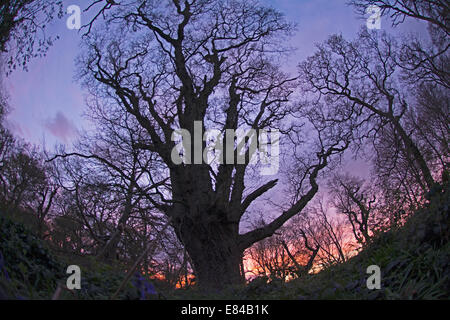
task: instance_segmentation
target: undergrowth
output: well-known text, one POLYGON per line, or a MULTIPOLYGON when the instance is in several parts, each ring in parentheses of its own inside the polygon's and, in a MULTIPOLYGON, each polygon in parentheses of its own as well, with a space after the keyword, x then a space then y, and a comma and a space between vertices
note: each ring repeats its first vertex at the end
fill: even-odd
MULTIPOLYGON (((344 263, 332 266, 316 274, 311 274, 289 282, 274 281, 268 282, 266 278, 258 278, 245 286, 230 287, 225 290, 206 294, 195 288, 175 290, 160 289, 156 283, 135 275, 126 285, 116 299, 304 299, 450 299, 450 222, 449 218, 450 192, 448 185, 444 187, 437 187, 427 195, 429 202, 410 217, 403 226, 395 228, 378 235, 356 256, 344 263), (366 270, 369 265, 378 265, 381 270, 381 290, 368 290, 366 283, 368 276, 366 270)), ((47 245, 22 224, 0 215, 0 299, 51 299, 58 285, 67 279, 66 269, 69 264, 79 264, 82 270, 81 290, 63 291, 58 298, 63 299, 110 299, 124 279, 126 266, 120 265, 112 266, 99 262, 93 257, 81 257, 62 255, 47 245)))

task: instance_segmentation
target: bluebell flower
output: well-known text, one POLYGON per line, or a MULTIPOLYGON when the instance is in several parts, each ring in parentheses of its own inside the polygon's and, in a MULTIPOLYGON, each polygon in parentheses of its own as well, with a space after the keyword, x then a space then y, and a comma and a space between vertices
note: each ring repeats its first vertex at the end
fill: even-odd
POLYGON ((146 300, 146 298, 150 295, 156 295, 157 293, 155 288, 152 283, 151 283, 140 274, 136 272, 133 282, 134 286, 137 288, 140 295, 140 300, 146 300))

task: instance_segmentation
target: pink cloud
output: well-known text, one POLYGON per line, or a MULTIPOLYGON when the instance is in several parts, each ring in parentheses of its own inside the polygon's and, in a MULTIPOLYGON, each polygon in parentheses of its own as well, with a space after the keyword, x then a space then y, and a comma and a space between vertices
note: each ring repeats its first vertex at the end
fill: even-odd
POLYGON ((47 120, 44 125, 45 127, 52 135, 66 143, 73 138, 77 136, 78 132, 75 126, 72 121, 68 120, 66 116, 62 112, 58 111, 54 117, 47 120))

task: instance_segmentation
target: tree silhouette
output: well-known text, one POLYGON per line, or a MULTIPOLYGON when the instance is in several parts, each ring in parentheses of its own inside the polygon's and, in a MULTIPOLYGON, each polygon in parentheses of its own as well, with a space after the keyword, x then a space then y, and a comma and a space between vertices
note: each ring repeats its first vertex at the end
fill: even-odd
POLYGON ((348 41, 337 35, 331 36, 323 45, 319 45, 316 53, 299 65, 300 76, 306 90, 324 95, 327 102, 333 104, 335 108, 334 112, 329 115, 330 119, 353 121, 355 140, 367 138, 371 138, 377 152, 377 142, 390 133, 392 140, 388 143, 391 157, 394 152, 403 154, 410 167, 416 170, 416 181, 425 192, 433 187, 435 182, 428 164, 416 140, 408 129, 405 119, 409 108, 407 96, 400 84, 401 69, 398 65, 398 48, 396 40, 384 33, 378 34, 362 30, 356 40, 348 41))
POLYGON ((0 6, 0 51, 7 56, 6 61, 10 72, 18 66, 25 68, 30 59, 34 57, 43 56, 57 37, 49 37, 45 32, 46 26, 56 17, 62 17, 62 1, 40 0, 20 0, 16 1, 8 0, 4 0, 0 6))
MULTIPOLYGON (((302 210, 318 190, 317 180, 319 172, 327 166, 332 156, 341 152, 348 146, 348 142, 339 135, 328 141, 323 130, 316 159, 304 167, 302 183, 298 187, 298 194, 303 194, 292 205, 266 226, 241 234, 239 230, 240 220, 253 202, 277 184, 278 179, 267 181, 254 190, 248 190, 245 186, 250 160, 256 151, 241 143, 236 146, 229 139, 234 161, 222 163, 216 166, 208 164, 173 163, 172 153, 176 145, 171 136, 179 129, 186 129, 194 137, 195 124, 200 122, 203 133, 207 128, 217 128, 223 133, 228 129, 280 129, 284 134, 292 131, 293 127, 284 123, 299 110, 289 101, 296 87, 295 79, 282 72, 277 65, 286 50, 280 40, 289 35, 292 28, 276 10, 262 7, 257 1, 174 0, 170 1, 142 1, 115 5, 104 13, 109 23, 99 30, 93 30, 86 35, 85 50, 79 60, 80 72, 79 77, 95 96, 99 98, 97 114, 105 115, 100 121, 118 130, 133 121, 146 133, 135 139, 134 147, 157 156, 170 180, 168 185, 158 186, 152 198, 154 206, 169 218, 177 236, 188 252, 200 284, 206 288, 221 288, 226 285, 242 282, 240 266, 244 250, 256 242, 270 236, 287 221, 302 210), (238 155, 244 149, 246 156, 244 163, 238 163, 238 155)), ((202 141, 202 150, 206 149, 206 141, 202 141)), ((190 140, 193 154, 195 142, 190 140)), ((226 137, 224 155, 228 146, 226 137)))

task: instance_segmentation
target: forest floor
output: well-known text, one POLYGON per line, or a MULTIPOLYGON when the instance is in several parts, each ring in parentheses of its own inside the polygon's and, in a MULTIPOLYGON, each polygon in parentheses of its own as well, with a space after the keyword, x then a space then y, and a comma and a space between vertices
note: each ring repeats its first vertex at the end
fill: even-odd
MULTIPOLYGON (((219 292, 205 294, 195 288, 172 290, 162 287, 160 283, 145 284, 146 294, 157 292, 150 298, 157 299, 276 299, 288 299, 292 300, 319 299, 450 299, 450 187, 435 190, 427 195, 429 203, 409 217, 403 226, 378 235, 358 254, 344 263, 333 266, 315 274, 311 274, 288 282, 276 281, 269 281, 265 278, 258 278, 244 287, 233 287, 219 292), (381 274, 381 289, 368 290, 366 282, 370 275, 365 272, 370 265, 380 266, 381 274)), ((123 266, 110 266, 98 263, 94 259, 83 257, 68 257, 60 254, 38 238, 22 224, 0 215, 0 299, 51 299, 59 282, 67 278, 65 267, 69 261, 79 263, 83 269, 82 288, 77 294, 64 291, 58 298, 62 299, 109 299, 124 280, 123 266)), ((142 282, 131 279, 116 299, 138 299, 143 297, 142 282)))
MULTIPOLYGON (((345 262, 331 267, 316 274, 310 274, 304 277, 287 282, 275 281, 268 283, 263 279, 256 279, 244 288, 231 288, 227 291, 214 295, 218 299, 302 299, 429 299, 450 299, 450 293, 450 191, 448 187, 427 194, 430 200, 426 206, 417 211, 408 219, 404 225, 379 235, 357 255, 345 262), (381 271, 381 288, 372 290, 367 289, 367 280, 371 274, 366 273, 367 267, 372 265, 379 266, 381 271)), ((210 299, 211 295, 206 296, 199 294, 198 298, 210 299)), ((176 298, 183 298, 183 294, 179 294, 176 298)), ((192 298, 192 290, 188 294, 192 298)))

